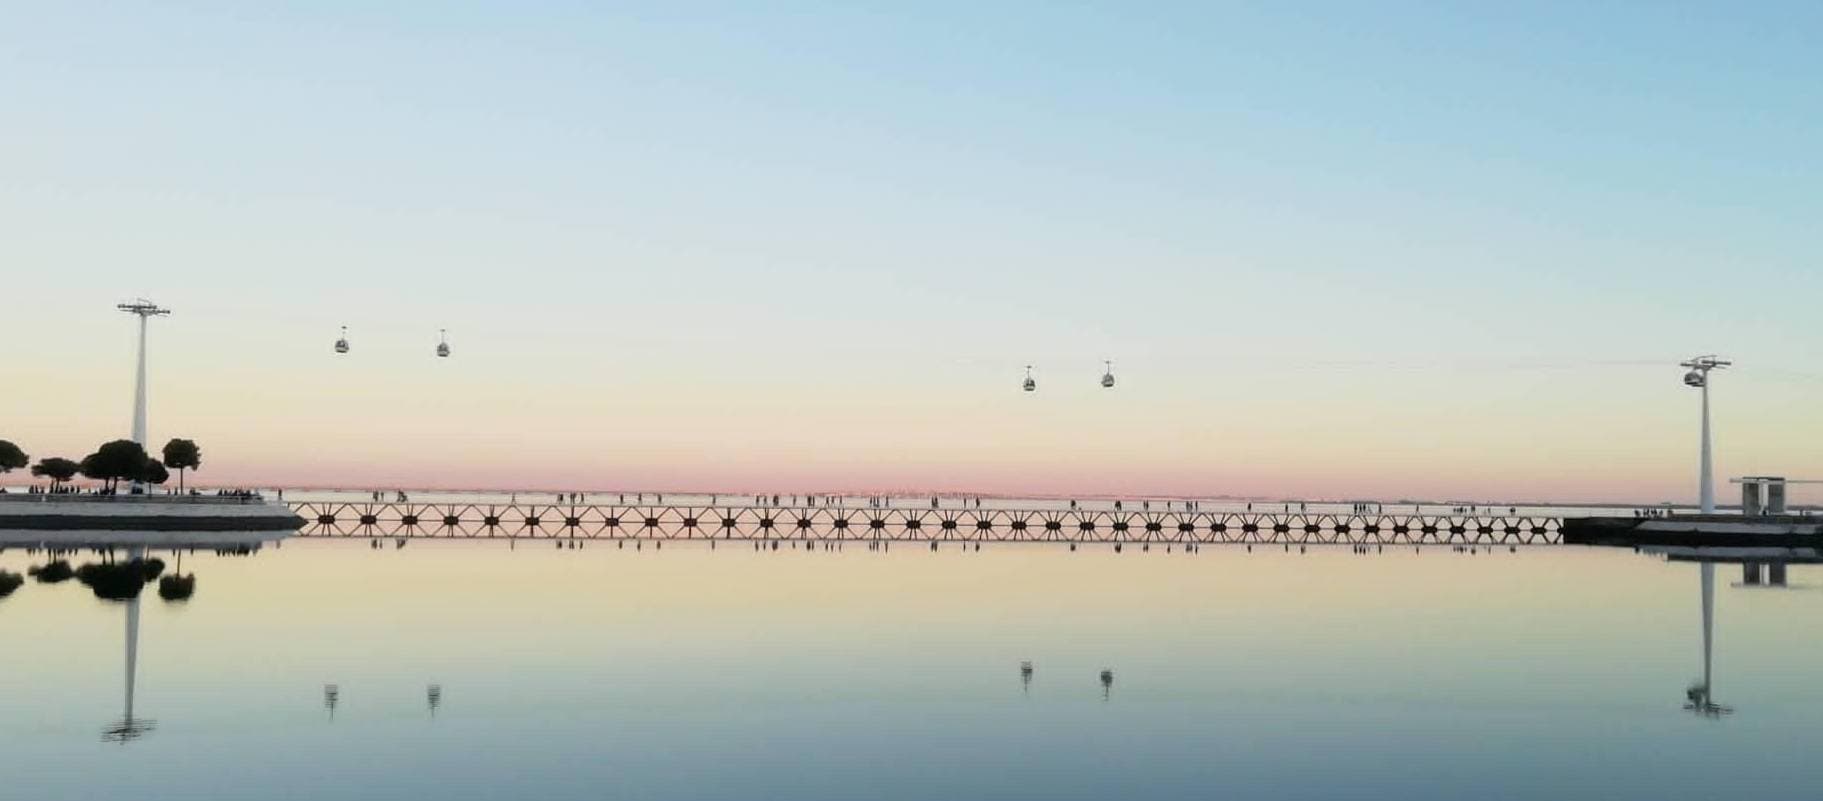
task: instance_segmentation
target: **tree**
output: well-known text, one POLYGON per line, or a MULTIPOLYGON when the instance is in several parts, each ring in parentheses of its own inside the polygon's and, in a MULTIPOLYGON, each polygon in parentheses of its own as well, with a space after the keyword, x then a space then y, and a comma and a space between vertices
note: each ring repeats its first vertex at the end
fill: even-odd
POLYGON ((111 488, 111 482, 114 476, 110 475, 103 464, 99 452, 84 457, 79 463, 79 471, 81 475, 92 480, 102 482, 104 489, 111 488))
POLYGON ((184 487, 185 470, 201 468, 201 450, 193 440, 174 438, 165 444, 163 451, 164 467, 179 470, 180 493, 184 487))
POLYGON ((30 462, 29 456, 24 453, 18 446, 8 440, 0 440, 0 475, 15 469, 26 467, 30 462))
POLYGON ((81 471, 81 467, 77 462, 61 457, 50 457, 42 460, 31 468, 31 474, 36 477, 51 479, 54 487, 70 480, 81 471))
POLYGON ((148 484, 161 485, 169 479, 169 472, 163 463, 155 459, 147 459, 135 479, 148 484))
POLYGON ((142 446, 130 440, 115 440, 104 444, 95 452, 84 458, 80 464, 80 472, 88 478, 105 482, 110 490, 115 489, 119 480, 124 479, 132 480, 139 477, 149 458, 142 446))

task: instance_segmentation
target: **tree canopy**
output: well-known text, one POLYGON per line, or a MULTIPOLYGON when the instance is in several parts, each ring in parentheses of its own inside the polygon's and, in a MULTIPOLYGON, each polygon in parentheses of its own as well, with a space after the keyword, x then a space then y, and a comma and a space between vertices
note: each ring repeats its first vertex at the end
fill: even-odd
POLYGON ((95 452, 84 458, 80 464, 80 471, 86 477, 107 483, 111 489, 122 479, 132 480, 140 477, 149 458, 142 446, 130 440, 115 440, 104 444, 95 452))
POLYGON ((201 467, 201 450, 194 440, 175 438, 165 444, 162 452, 165 467, 179 470, 180 492, 183 486, 185 470, 201 467))
POLYGON ((166 467, 174 469, 195 469, 201 466, 201 451, 199 447, 193 440, 178 438, 173 438, 163 446, 163 460, 166 467))
POLYGON ((31 468, 31 474, 36 477, 49 478, 55 483, 67 482, 80 472, 81 467, 77 462, 61 457, 50 457, 42 460, 31 468))
POLYGON ((169 477, 169 472, 163 463, 155 459, 147 459, 136 478, 145 483, 157 485, 162 485, 169 477))
POLYGON ((30 462, 29 456, 22 451, 16 444, 6 440, 0 440, 0 474, 6 473, 12 470, 26 467, 30 462))

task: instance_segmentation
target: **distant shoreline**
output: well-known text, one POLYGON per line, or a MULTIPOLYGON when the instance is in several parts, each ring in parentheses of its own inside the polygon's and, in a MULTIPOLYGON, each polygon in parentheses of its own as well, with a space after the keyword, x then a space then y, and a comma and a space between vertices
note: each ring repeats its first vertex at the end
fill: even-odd
MULTIPOLYGON (((1278 496, 1143 494, 974 493, 955 491, 921 491, 897 490, 888 492, 881 491, 815 492, 811 497, 838 497, 847 499, 886 498, 897 501, 918 502, 934 497, 947 501, 978 498, 985 501, 1090 502, 1181 502, 1326 505, 1378 504, 1389 508, 1414 506, 1435 507, 1471 506, 1489 508, 1517 507, 1555 509, 1657 509, 1696 510, 1696 502, 1630 502, 1608 501, 1594 502, 1526 500, 1326 498, 1290 498, 1278 496)), ((378 490, 386 501, 399 491, 409 495, 512 496, 553 496, 577 493, 589 496, 674 496, 680 498, 717 497, 727 499, 772 495, 804 497, 801 493, 765 491, 643 490, 552 488, 495 488, 414 486, 354 487, 322 485, 293 485, 281 487, 260 486, 261 491, 269 493, 330 493, 363 496, 378 490)), ((192 488, 204 492, 244 489, 248 484, 229 486, 196 485, 192 488)), ((1823 504, 1791 504, 1791 510, 1823 511, 1823 504)), ((6 487, 9 495, 23 494, 24 485, 6 487)), ((1739 504, 1717 504, 1718 510, 1740 510, 1739 504)), ((152 499, 161 495, 138 496, 152 499)))

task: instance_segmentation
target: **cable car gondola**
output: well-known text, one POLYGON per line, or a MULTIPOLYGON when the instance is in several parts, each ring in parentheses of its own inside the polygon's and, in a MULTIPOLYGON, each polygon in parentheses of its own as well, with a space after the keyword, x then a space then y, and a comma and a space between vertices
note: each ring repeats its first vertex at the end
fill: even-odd
POLYGON ((436 356, 445 358, 450 356, 450 348, 447 342, 446 329, 439 329, 440 341, 436 349, 436 356))
POLYGON ((1026 375, 1023 384, 1023 390, 1027 392, 1033 392, 1036 388, 1036 383, 1031 374, 1032 366, 1026 365, 1026 375))
POLYGON ((334 344, 334 351, 338 354, 345 354, 349 352, 350 346, 346 336, 346 326, 341 326, 341 335, 334 344))
POLYGON ((1112 388, 1115 384, 1115 378, 1112 373, 1111 365, 1111 361, 1105 361, 1106 368, 1100 382, 1103 388, 1112 388))

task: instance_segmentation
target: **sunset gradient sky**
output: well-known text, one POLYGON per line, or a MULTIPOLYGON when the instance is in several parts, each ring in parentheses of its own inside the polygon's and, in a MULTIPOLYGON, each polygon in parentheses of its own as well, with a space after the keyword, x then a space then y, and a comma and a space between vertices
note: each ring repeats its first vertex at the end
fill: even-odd
POLYGON ((177 312, 153 324, 151 437, 199 439, 210 482, 311 485, 1397 497, 1649 501, 1694 499, 1697 397, 1678 383, 1678 359, 1718 351, 1741 364, 1716 380, 1718 472, 1823 476, 1823 179, 1823 5, 1789 4, 1120 4, 649 4, 88 3, 0 4, 0 275, 8 337, 0 372, 0 434, 36 456, 81 454, 129 428, 133 325, 111 305, 142 294, 177 312), (1104 357, 1116 360, 1118 389, 1095 387, 1104 357), (455 357, 432 358, 438 328, 449 328, 455 357), (351 327, 352 354, 330 352, 339 325, 351 327), (1026 363, 1037 365, 1039 393, 1017 390, 1026 363))

